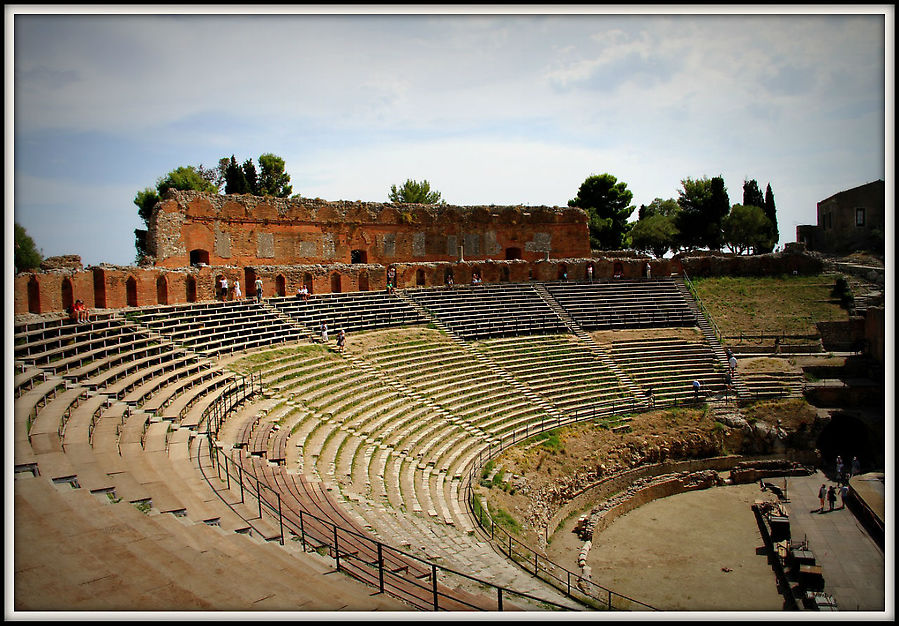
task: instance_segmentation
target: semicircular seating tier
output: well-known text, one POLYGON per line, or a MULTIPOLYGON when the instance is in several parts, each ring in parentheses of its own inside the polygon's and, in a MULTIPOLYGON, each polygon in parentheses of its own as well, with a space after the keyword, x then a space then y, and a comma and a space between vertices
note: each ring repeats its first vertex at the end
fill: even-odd
MULTIPOLYGON (((466 484, 477 458, 512 432, 533 431, 625 405, 646 406, 641 388, 656 384, 656 398, 682 398, 685 378, 699 377, 713 390, 721 378, 708 342, 644 341, 587 342, 559 313, 562 306, 527 283, 381 293, 328 294, 302 302, 292 298, 140 308, 96 317, 86 324, 57 320, 15 326, 15 468, 23 503, 38 513, 55 498, 23 482, 33 478, 93 495, 102 505, 142 506, 151 521, 162 515, 179 519, 182 526, 209 526, 214 533, 239 534, 260 547, 281 540, 294 549, 304 523, 320 549, 336 527, 360 562, 378 562, 377 545, 390 546, 389 560, 399 596, 410 606, 426 608, 431 599, 430 564, 438 562, 485 581, 565 603, 564 598, 496 552, 476 529, 466 509, 466 484), (287 529, 261 515, 245 492, 255 482, 266 486, 284 508, 287 529), (322 321, 349 332, 348 349, 336 352, 333 333, 328 344, 308 341, 322 321), (222 464, 239 468, 241 480, 222 479, 222 464), (213 429, 209 411, 224 406, 213 429)), ((441 581, 457 606, 493 606, 479 585, 441 581)), ((137 534, 165 535, 159 523, 135 526, 137 534)), ((48 549, 65 539, 47 530, 48 549)), ((356 577, 378 586, 361 565, 356 577)), ((298 558, 317 558, 304 544, 298 558)), ((284 594, 282 604, 301 601, 284 594)), ((256 558, 238 551, 235 558, 256 558)))

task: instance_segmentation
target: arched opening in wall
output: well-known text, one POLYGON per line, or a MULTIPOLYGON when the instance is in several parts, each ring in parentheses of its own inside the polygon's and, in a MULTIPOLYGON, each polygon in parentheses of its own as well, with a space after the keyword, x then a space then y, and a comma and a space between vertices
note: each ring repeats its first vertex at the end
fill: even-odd
POLYGON ((195 249, 190 251, 189 256, 189 262, 191 266, 201 265, 199 264, 209 265, 209 251, 202 249, 195 249))
POLYGON ((244 285, 247 293, 247 297, 255 297, 256 293, 255 280, 256 282, 256 273, 254 269, 249 267, 244 269, 244 285))
POLYGON ((360 250, 351 250, 351 264, 367 264, 367 252, 364 250, 360 250))
POLYGON ((126 282, 126 300, 127 306, 134 307, 138 307, 137 283, 135 278, 130 275, 126 282))
POLYGON ((521 248, 514 247, 510 247, 505 249, 505 256, 506 260, 516 260, 522 258, 522 252, 521 248))
POLYGON ((369 278, 367 272, 361 272, 358 279, 358 285, 359 291, 369 291, 369 278))
POLYGON ((558 266, 558 272, 557 276, 558 280, 568 280, 568 270, 567 265, 563 263, 558 266))
POLYGON ((313 282, 313 278, 311 274, 307 272, 303 276, 303 284, 306 289, 310 295, 314 293, 313 288, 314 284, 313 282))
POLYGON ((168 289, 167 280, 165 276, 161 275, 157 278, 156 283, 157 303, 159 304, 168 305, 168 289))
POLYGON ((623 266, 621 262, 615 262, 613 268, 613 276, 616 278, 623 278, 623 266))
POLYGON ((884 466, 884 442, 881 436, 875 433, 871 424, 848 412, 839 411, 832 413, 830 422, 823 430, 819 436, 816 447, 820 450, 826 471, 834 472, 836 456, 841 456, 845 467, 850 468, 852 457, 858 457, 863 472, 879 469, 884 466))
POLYGON ((99 271, 94 271, 93 276, 94 306, 98 308, 106 308, 106 299, 105 280, 103 272, 99 271))
POLYGON ((454 276, 452 268, 447 268, 444 273, 444 280, 445 284, 454 284, 454 276))
POLYGON ((61 284, 61 292, 62 306, 64 310, 71 310, 74 304, 73 286, 71 280, 67 278, 64 278, 61 284))
POLYGON ((425 273, 424 269, 418 269, 416 272, 416 286, 423 286, 426 284, 426 280, 425 273))
POLYGON ((330 281, 331 293, 341 293, 341 276, 339 272, 335 272, 331 274, 330 281))
POLYGON ((197 301, 197 285, 196 281, 192 276, 188 276, 185 282, 186 284, 186 300, 189 304, 197 301))
POLYGON ((528 281, 534 281, 534 274, 532 269, 529 269, 528 272, 528 281))
POLYGON ((276 276, 276 291, 277 295, 282 297, 286 295, 286 278, 280 274, 276 276))
POLYGON ((502 266, 501 271, 500 278, 500 282, 510 282, 510 268, 507 266, 502 266))
POLYGON ((39 284, 35 276, 33 274, 27 283, 28 307, 28 311, 31 313, 41 313, 40 303, 39 284))

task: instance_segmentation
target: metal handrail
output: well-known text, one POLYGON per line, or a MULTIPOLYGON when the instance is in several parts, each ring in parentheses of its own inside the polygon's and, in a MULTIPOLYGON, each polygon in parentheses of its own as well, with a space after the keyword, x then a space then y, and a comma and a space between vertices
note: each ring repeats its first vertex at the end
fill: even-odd
MULTIPOLYGON (((299 517, 295 520, 284 514, 280 492, 257 478, 254 482, 248 479, 250 473, 243 471, 243 464, 235 464, 232 458, 229 469, 228 455, 213 444, 214 433, 218 432, 224 418, 235 406, 254 393, 257 383, 261 392, 261 375, 255 379, 252 375, 249 385, 250 391, 236 400, 229 394, 224 394, 204 411, 203 418, 210 420, 206 433, 210 459, 215 467, 219 479, 227 481, 230 490, 232 479, 237 479, 243 504, 245 489, 252 495, 254 486, 260 517, 264 511, 278 521, 281 532, 280 544, 284 545, 284 528, 288 530, 301 541, 305 550, 307 542, 328 548, 330 555, 334 558, 337 569, 341 570, 340 561, 350 559, 365 567, 376 568, 380 591, 408 601, 412 601, 408 593, 403 594, 398 587, 391 592, 388 586, 390 576, 422 589, 427 589, 433 597, 433 606, 421 607, 430 610, 442 610, 439 603, 442 597, 476 610, 483 610, 463 598, 441 590, 436 584, 439 571, 454 575, 497 590, 497 610, 503 610, 503 597, 521 598, 537 602, 558 610, 571 610, 570 608, 552 601, 490 582, 424 559, 341 526, 329 520, 323 519, 301 509, 292 512, 299 517), (427 588, 411 578, 401 577, 384 565, 384 550, 427 566, 431 572, 428 580, 431 584, 427 588), (356 553, 340 549, 339 541, 340 534, 368 543, 380 557, 371 563, 361 558, 356 553), (328 532, 315 537, 306 530, 307 523, 317 523, 327 528, 328 532), (273 495, 266 498, 268 491, 273 495), (224 467, 224 477, 220 474, 224 467)), ((248 386, 244 381, 240 386, 245 392, 248 386)), ((364 582, 365 577, 355 575, 364 582)), ((344 568, 345 573, 354 574, 344 568)))
MULTIPOLYGON (((485 464, 511 445, 522 442, 542 432, 570 424, 594 419, 597 412, 591 411, 581 416, 577 412, 574 416, 560 417, 554 420, 541 420, 539 426, 526 424, 524 428, 516 429, 499 437, 499 444, 490 443, 486 449, 481 449, 466 477, 466 499, 471 516, 481 529, 500 550, 519 565, 533 563, 533 571, 525 566, 525 570, 548 582, 571 598, 594 607, 612 610, 627 610, 613 605, 613 598, 638 605, 651 610, 658 610, 652 606, 609 589, 568 570, 545 557, 541 557, 537 551, 516 539, 492 519, 489 512, 477 499, 472 488, 474 476, 481 473, 485 464), (526 553, 527 558, 519 562, 515 557, 514 551, 516 545, 526 553), (501 541, 496 540, 497 530, 505 536, 501 541), (564 580, 553 573, 558 570, 564 573, 564 580), (484 521, 485 514, 490 523, 489 530, 484 521), (582 595, 575 595, 572 589, 579 589, 582 595), (596 591, 604 592, 605 597, 601 599, 596 591), (545 565, 542 571, 539 566, 541 559, 545 565), (595 590, 592 595, 586 589, 595 590)), ((638 405, 632 403, 601 412, 606 416, 625 415, 634 412, 638 405)))
POLYGON ((697 293, 693 284, 686 271, 684 269, 683 274, 685 284, 698 305, 699 308, 712 328, 719 343, 723 344, 723 337, 710 312, 706 309, 697 293))

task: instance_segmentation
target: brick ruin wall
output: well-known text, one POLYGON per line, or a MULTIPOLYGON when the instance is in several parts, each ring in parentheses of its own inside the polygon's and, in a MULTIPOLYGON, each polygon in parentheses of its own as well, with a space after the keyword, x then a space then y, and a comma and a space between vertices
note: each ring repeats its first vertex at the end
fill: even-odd
POLYGON ((357 201, 328 202, 318 199, 287 199, 241 195, 219 195, 188 191, 170 191, 154 210, 148 229, 148 247, 156 266, 172 268, 191 266, 191 254, 211 266, 303 265, 363 262, 383 265, 406 262, 451 262, 462 258, 474 260, 519 259, 534 261, 546 257, 586 257, 590 255, 586 212, 573 207, 467 206, 373 203, 357 201))
POLYGON ((62 312, 77 298, 93 309, 114 309, 161 304, 182 304, 216 299, 217 278, 221 276, 240 281, 244 297, 253 296, 255 277, 262 278, 265 296, 292 295, 304 284, 315 294, 386 289, 388 266, 396 271, 398 288, 431 287, 445 284, 447 275, 452 274, 455 284, 468 284, 476 273, 484 283, 554 281, 564 278, 574 281, 587 279, 587 267, 592 264, 594 280, 612 279, 617 272, 626 279, 645 276, 645 264, 650 263, 652 276, 680 275, 684 270, 691 276, 756 275, 791 273, 816 274, 822 269, 818 259, 799 253, 736 257, 728 256, 680 256, 668 259, 652 259, 629 254, 559 259, 458 261, 349 264, 345 263, 241 266, 233 265, 170 268, 102 265, 81 269, 75 268, 21 273, 14 278, 14 314, 62 312))

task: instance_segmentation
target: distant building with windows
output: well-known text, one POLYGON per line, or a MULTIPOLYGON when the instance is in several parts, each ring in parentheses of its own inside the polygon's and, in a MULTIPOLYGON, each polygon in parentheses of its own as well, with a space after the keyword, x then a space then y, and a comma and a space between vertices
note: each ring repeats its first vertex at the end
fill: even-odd
POLYGON ((823 252, 844 253, 860 250, 883 253, 884 249, 885 224, 884 220, 885 184, 882 179, 840 192, 817 203, 817 225, 797 225, 796 241, 806 244, 806 249, 823 252))

